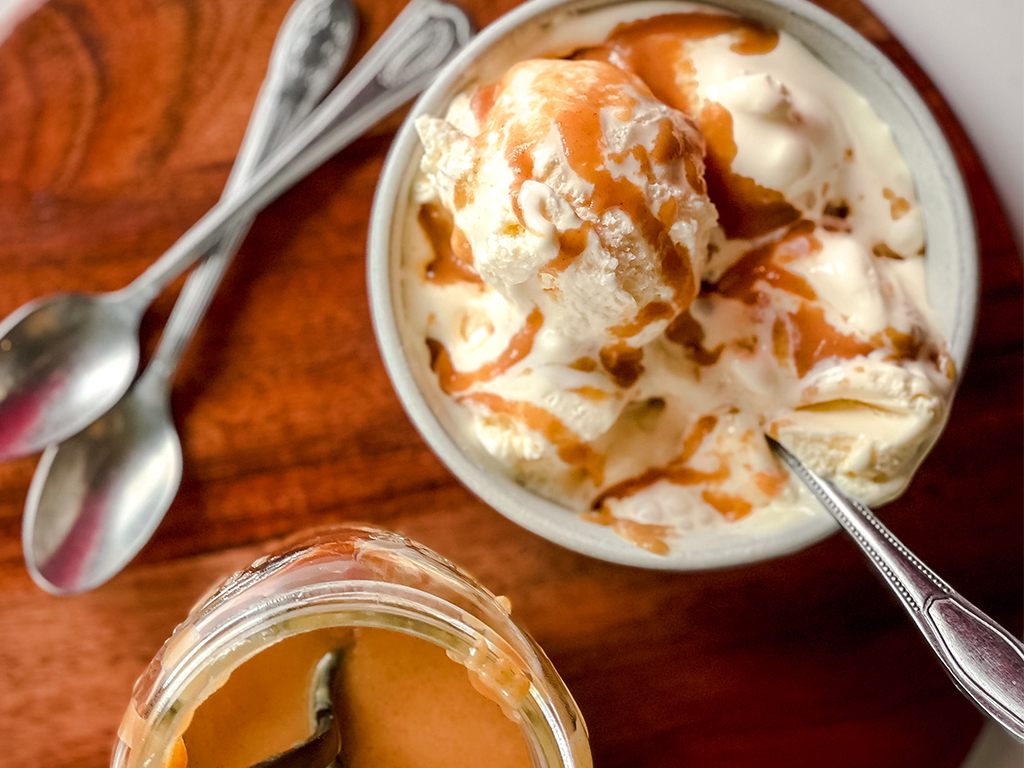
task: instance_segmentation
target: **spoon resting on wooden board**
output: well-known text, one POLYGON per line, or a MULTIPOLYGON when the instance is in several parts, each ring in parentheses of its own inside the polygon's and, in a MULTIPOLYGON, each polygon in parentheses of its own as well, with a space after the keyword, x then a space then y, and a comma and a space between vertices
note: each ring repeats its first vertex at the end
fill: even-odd
POLYGON ((472 24, 460 9, 439 0, 412 0, 370 52, 291 135, 287 136, 232 195, 226 195, 138 278, 120 290, 103 294, 63 293, 31 301, 0 322, 0 460, 31 454, 81 431, 109 409, 130 386, 139 362, 139 326, 143 312, 158 294, 224 236, 227 227, 239 226, 342 148, 420 92, 472 36, 472 24))
MULTIPOLYGON (((230 228, 185 283, 149 366, 116 405, 81 432, 47 449, 33 479, 23 521, 23 548, 28 569, 36 583, 53 593, 81 592, 107 579, 123 566, 151 536, 177 489, 181 475, 181 448, 170 414, 170 378, 251 222, 243 221, 230 228)), ((334 85, 350 54, 359 24, 351 0, 298 0, 288 13, 275 40, 268 68, 223 195, 228 198, 247 182, 258 165, 309 114, 334 85)))
MULTIPOLYGON (((169 379, 195 326, 201 318, 227 264, 227 259, 207 260, 186 285, 151 364, 124 400, 80 432, 46 449, 30 486, 23 524, 23 547, 29 572, 40 587, 55 594, 79 593, 93 588, 112 578, 138 553, 158 527, 177 492, 182 476, 182 448, 169 411, 169 379)), ((274 134, 291 154, 300 153, 326 131, 335 152, 360 135, 362 131, 419 92, 449 57, 468 40, 470 25, 465 16, 451 5, 430 0, 416 0, 402 12, 372 48, 307 120, 294 119, 290 135, 278 130, 274 134), (410 63, 411 70, 394 72, 395 61, 410 63), (416 58, 402 57, 410 48, 416 58)), ((244 196, 253 176, 260 177, 262 165, 247 176, 234 176, 241 189, 233 194, 244 196)), ((232 217, 225 220, 227 227, 247 227, 248 221, 232 217)), ((270 146, 264 154, 282 157, 270 146)), ((292 85, 299 88, 301 77, 295 76, 292 85)))

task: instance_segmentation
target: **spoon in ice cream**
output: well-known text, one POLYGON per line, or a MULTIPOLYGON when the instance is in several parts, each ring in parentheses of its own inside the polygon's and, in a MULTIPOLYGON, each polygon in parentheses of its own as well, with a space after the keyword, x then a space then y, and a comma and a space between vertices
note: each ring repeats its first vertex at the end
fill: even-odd
POLYGON ((412 0, 370 52, 293 133, 284 141, 234 194, 224 197, 140 277, 124 288, 109 294, 60 294, 30 302, 0 323, 0 460, 30 454, 82 430, 110 408, 128 388, 140 360, 138 334, 141 315, 156 295, 224 235, 224 228, 246 220, 352 140, 421 91, 447 61, 467 42, 473 31, 467 17, 454 6, 435 0, 412 0))
POLYGON ((796 456, 774 439, 766 436, 770 448, 803 483, 851 536, 899 599, 957 686, 980 709, 1019 741, 1024 741, 1024 645, 944 582, 915 556, 863 505, 847 497, 832 484, 809 470, 796 456))

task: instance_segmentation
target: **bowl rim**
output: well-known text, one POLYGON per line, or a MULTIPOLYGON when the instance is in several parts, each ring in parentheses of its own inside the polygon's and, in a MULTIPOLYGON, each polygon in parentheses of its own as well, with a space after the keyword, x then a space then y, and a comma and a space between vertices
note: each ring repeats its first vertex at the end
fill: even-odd
MULTIPOLYGON (((406 356, 397 318, 394 291, 400 290, 393 278, 391 244, 399 228, 392 214, 411 174, 410 162, 420 145, 412 122, 418 115, 432 113, 453 96, 452 89, 468 67, 515 29, 552 13, 601 9, 645 0, 528 0, 485 27, 445 68, 409 111, 388 152, 373 200, 367 243, 367 283, 372 324, 385 368, 404 410, 428 445, 459 481, 495 511, 527 530, 570 550, 613 563, 666 571, 709 570, 755 563, 795 552, 815 544, 838 530, 838 524, 824 514, 809 516, 794 524, 752 538, 723 536, 727 529, 715 528, 718 545, 711 549, 680 549, 658 556, 620 537, 609 528, 583 520, 575 513, 522 487, 494 466, 486 468, 487 457, 474 456, 474 447, 461 443, 444 427, 421 390, 406 356)), ((950 401, 963 374, 976 328, 979 285, 978 247, 971 198, 947 138, 923 98, 895 64, 862 35, 831 13, 805 0, 698 0, 695 4, 710 6, 783 28, 807 45, 806 39, 791 31, 791 23, 809 25, 843 44, 866 65, 872 77, 890 89, 897 103, 911 120, 912 128, 924 141, 941 178, 955 233, 959 284, 954 317, 958 320, 946 341, 958 373, 950 401)))

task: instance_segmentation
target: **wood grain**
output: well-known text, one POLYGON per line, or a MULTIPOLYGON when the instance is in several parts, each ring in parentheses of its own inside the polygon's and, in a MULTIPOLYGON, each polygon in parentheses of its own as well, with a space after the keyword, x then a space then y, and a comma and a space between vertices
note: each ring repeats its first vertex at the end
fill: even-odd
MULTIPOLYGON (((961 764, 982 719, 960 695, 849 542, 838 536, 774 562, 710 573, 664 574, 613 566, 568 552, 520 530, 475 499, 450 476, 411 427, 391 389, 373 339, 365 291, 364 246, 373 188, 396 124, 394 118, 307 178, 258 218, 185 360, 174 390, 173 411, 183 437, 186 468, 182 490, 155 539, 125 572, 95 592, 68 600, 42 594, 25 574, 20 551, 20 517, 35 458, 0 464, 0 766, 102 768, 135 679, 189 607, 216 578, 249 562, 275 537, 325 522, 362 519, 399 530, 442 552, 512 599, 517 616, 547 650, 587 717, 597 766, 873 766, 950 768, 961 764)), ((137 275, 217 200, 229 170, 288 0, 49 0, 0 47, 0 316, 50 291, 118 289, 137 275)), ((1022 280, 1020 256, 979 159, 936 89, 881 24, 856 0, 822 2, 882 48, 919 87, 947 133, 971 189, 982 243, 983 298, 975 349, 947 430, 908 493, 882 513, 892 530, 954 586, 1019 635, 1022 627, 1022 280)), ((363 51, 397 13, 402 0, 359 1, 363 51)), ((515 5, 515 1, 464 0, 480 27, 515 5)), ((173 293, 161 298, 144 323, 147 350, 172 305, 173 293)))

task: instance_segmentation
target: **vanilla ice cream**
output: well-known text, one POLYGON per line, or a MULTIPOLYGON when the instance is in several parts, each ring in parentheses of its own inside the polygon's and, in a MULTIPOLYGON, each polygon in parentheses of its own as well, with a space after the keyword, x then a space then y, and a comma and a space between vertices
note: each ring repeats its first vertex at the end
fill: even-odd
MULTIPOLYGON (((572 450, 606 432, 618 417, 639 372, 635 357, 696 297, 716 214, 703 187, 703 138, 689 117, 655 99, 643 81, 611 64, 593 61, 529 60, 513 67, 497 84, 456 99, 445 120, 423 117, 416 123, 425 151, 420 189, 428 231, 441 226, 440 247, 466 276, 454 282, 478 284, 480 293, 437 308, 447 314, 427 331, 442 387, 479 411, 482 436, 496 454, 537 458, 550 444, 572 450), (571 447, 535 428, 521 403, 541 407, 540 420, 554 416, 571 436, 571 447), (536 362, 527 370, 519 363, 528 358, 536 362)), ((445 285, 444 267, 426 264, 424 275, 434 285, 445 285)))
POLYGON ((944 423, 955 373, 924 296, 924 225, 909 172, 887 129, 864 99, 791 37, 709 8, 687 5, 680 12, 622 23, 608 35, 559 58, 529 59, 455 97, 443 118, 421 117, 416 124, 424 150, 403 235, 404 311, 439 387, 473 439, 527 487, 657 553, 690 530, 816 513, 816 505, 773 459, 762 436, 767 431, 794 450, 810 467, 869 504, 899 495, 944 423))

